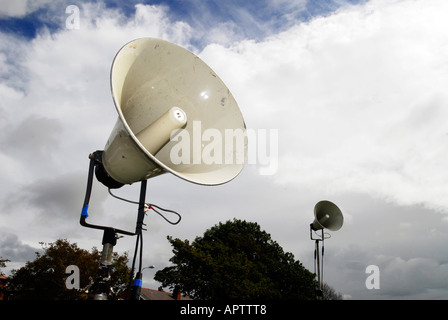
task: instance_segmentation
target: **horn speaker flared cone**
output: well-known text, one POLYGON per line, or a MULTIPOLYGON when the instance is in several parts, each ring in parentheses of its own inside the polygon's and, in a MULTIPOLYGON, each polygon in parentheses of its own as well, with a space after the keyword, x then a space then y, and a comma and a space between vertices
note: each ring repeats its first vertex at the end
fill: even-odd
POLYGON ((246 160, 247 150, 246 128, 242 114, 233 96, 223 82, 210 67, 190 51, 167 41, 151 38, 141 38, 132 41, 123 46, 116 55, 111 68, 111 85, 112 95, 118 115, 118 119, 105 146, 102 158, 104 168, 108 175, 116 181, 123 184, 130 184, 168 172, 190 182, 205 185, 215 185, 228 182, 240 173, 246 160))
POLYGON ((315 219, 311 225, 312 230, 328 229, 332 231, 337 231, 342 227, 343 223, 343 216, 341 210, 333 203, 329 201, 325 200, 318 202, 315 206, 314 211, 315 219))

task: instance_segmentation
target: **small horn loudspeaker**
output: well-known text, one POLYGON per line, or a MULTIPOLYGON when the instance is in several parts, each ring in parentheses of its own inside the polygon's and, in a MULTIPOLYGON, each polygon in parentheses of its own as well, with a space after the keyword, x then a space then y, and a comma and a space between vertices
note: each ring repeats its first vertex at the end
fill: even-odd
POLYGON ((323 245, 325 238, 324 229, 335 231, 339 230, 343 224, 343 216, 341 210, 334 203, 324 200, 317 203, 314 208, 314 213, 315 219, 310 225, 310 236, 311 240, 315 240, 315 248, 314 255, 316 275, 318 283, 318 287, 316 289, 316 297, 323 297, 322 285, 323 281, 323 261, 324 245, 323 245), (313 231, 317 231, 321 229, 321 235, 316 238, 313 237, 313 231), (322 251, 319 247, 319 242, 322 242, 322 251))
POLYGON ((343 223, 343 215, 340 209, 333 203, 329 201, 325 200, 318 202, 315 206, 314 211, 315 219, 311 225, 312 230, 316 231, 324 228, 333 231, 337 231, 342 227, 343 223))

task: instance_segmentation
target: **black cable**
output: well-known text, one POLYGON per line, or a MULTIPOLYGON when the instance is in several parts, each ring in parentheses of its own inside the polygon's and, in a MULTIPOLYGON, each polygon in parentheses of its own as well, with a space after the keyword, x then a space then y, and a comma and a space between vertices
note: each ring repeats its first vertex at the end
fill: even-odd
POLYGON ((314 257, 314 273, 316 276, 317 278, 317 271, 316 273, 317 267, 316 269, 317 263, 317 245, 315 242, 314 257))
POLYGON ((141 275, 142 269, 143 253, 143 235, 141 232, 140 237, 140 249, 139 266, 139 272, 141 275))
POLYGON ((91 158, 90 161, 88 175, 88 179, 87 184, 85 197, 82 209, 81 217, 81 221, 85 220, 85 217, 86 219, 88 215, 87 213, 89 205, 92 187, 93 183, 93 179, 95 164, 95 162, 93 158, 91 158))
POLYGON ((177 225, 181 220, 181 215, 175 211, 167 209, 165 209, 153 204, 146 204, 148 205, 148 209, 151 209, 161 216, 161 217, 169 223, 173 225, 177 225), (162 214, 155 209, 154 208, 154 207, 158 208, 158 209, 163 211, 172 213, 178 216, 178 220, 175 222, 169 220, 162 214))
POLYGON ((130 299, 132 294, 132 290, 134 279, 134 275, 135 265, 137 254, 139 238, 139 234, 137 234, 136 239, 136 241, 134 255, 131 270, 130 274, 130 278, 128 286, 127 300, 129 300, 130 299))
POLYGON ((134 255, 131 270, 131 281, 130 279, 131 285, 133 280, 134 275, 135 265, 137 254, 139 238, 139 235, 136 236, 136 241, 134 255))
POLYGON ((112 193, 110 188, 108 188, 108 191, 111 196, 117 199, 127 202, 134 204, 139 204, 139 202, 138 201, 134 201, 120 197, 112 193))
POLYGON ((323 289, 324 281, 323 283, 324 275, 324 241, 322 241, 322 250, 321 259, 322 257, 321 262, 321 285, 323 289))
MULTIPOLYGON (((164 220, 173 225, 177 225, 181 220, 181 215, 177 212, 173 210, 166 209, 154 204, 148 203, 146 203, 148 210, 152 210, 154 211, 164 219, 164 220), (177 215, 178 219, 177 221, 171 221, 168 219, 161 213, 155 209, 156 208, 162 211, 172 213, 176 215, 177 215)), ((116 195, 112 193, 111 189, 109 188, 108 190, 110 195, 116 198, 117 199, 130 203, 135 204, 139 204, 139 202, 123 198, 116 195)))

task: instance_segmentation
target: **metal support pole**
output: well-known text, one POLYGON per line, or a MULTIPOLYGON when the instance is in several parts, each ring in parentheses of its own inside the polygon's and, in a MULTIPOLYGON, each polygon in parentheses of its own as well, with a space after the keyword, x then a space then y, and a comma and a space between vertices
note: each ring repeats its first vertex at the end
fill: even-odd
POLYGON ((321 280, 320 258, 319 243, 320 240, 316 240, 315 243, 316 250, 317 268, 317 272, 318 286, 318 290, 319 292, 322 291, 321 280))
POLYGON ((146 194, 147 180, 141 181, 141 186, 139 204, 138 214, 135 233, 137 237, 133 263, 131 273, 131 278, 133 275, 134 269, 137 251, 140 242, 140 255, 139 268, 134 280, 130 282, 128 292, 128 297, 132 300, 139 300, 141 291, 142 283, 142 255, 143 249, 142 230, 147 230, 142 227, 146 224, 143 223, 145 215, 145 200, 146 194))
MULTIPOLYGON (((94 300, 106 300, 111 288, 110 283, 110 267, 112 263, 113 248, 116 244, 117 234, 121 234, 133 236, 137 234, 137 245, 139 241, 142 243, 141 237, 144 224, 143 221, 145 214, 145 204, 146 180, 142 181, 141 191, 138 215, 137 221, 136 232, 131 232, 106 226, 89 224, 86 220, 88 216, 89 202, 92 189, 94 172, 96 167, 102 166, 101 162, 102 156, 102 151, 97 151, 89 155, 90 160, 86 193, 81 213, 80 224, 84 227, 103 230, 103 247, 101 259, 96 280, 91 289, 95 295, 94 300)), ((140 271, 141 271, 142 249, 140 252, 140 271)), ((108 187, 110 188, 120 186, 115 184, 108 187)), ((141 280, 136 282, 141 287, 141 280)), ((130 276, 133 277, 133 269, 130 276)))
POLYGON ((324 232, 322 228, 321 231, 321 237, 319 238, 313 238, 312 233, 313 229, 312 228, 312 223, 310 226, 310 238, 315 241, 315 253, 314 251, 315 266, 317 270, 317 275, 318 287, 316 291, 316 296, 321 298, 323 294, 322 290, 323 274, 323 261, 324 239, 324 232), (322 242, 322 253, 320 252, 319 243, 321 240, 322 242), (322 262, 321 259, 321 253, 322 255, 322 262))
POLYGON ((108 228, 104 230, 102 243, 103 247, 100 264, 98 271, 98 276, 93 286, 92 290, 94 294, 94 300, 106 300, 111 288, 110 281, 110 267, 112 263, 113 248, 116 244, 116 234, 114 228, 108 228))

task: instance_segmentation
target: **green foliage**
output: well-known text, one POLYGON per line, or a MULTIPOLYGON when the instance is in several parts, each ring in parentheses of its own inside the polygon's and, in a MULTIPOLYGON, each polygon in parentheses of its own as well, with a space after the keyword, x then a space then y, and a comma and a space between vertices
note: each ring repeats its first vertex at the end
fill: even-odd
POLYGON ((235 219, 224 223, 220 223, 206 231, 202 237, 198 237, 191 243, 187 240, 168 238, 173 248, 174 256, 169 260, 175 265, 166 268, 156 273, 155 280, 160 281, 163 286, 173 288, 177 286, 184 293, 195 299, 207 300, 230 299, 243 299, 247 300, 260 299, 278 300, 283 299, 314 299, 316 285, 313 274, 304 268, 300 262, 294 260, 294 256, 290 253, 285 253, 280 245, 271 239, 269 234, 261 230, 258 224, 235 219))
MULTIPOLYGON (((40 300, 77 300, 90 298, 82 290, 66 289, 65 279, 69 276, 65 272, 68 265, 76 265, 80 270, 80 289, 86 288, 97 275, 99 263, 101 256, 100 252, 94 247, 91 252, 78 248, 77 244, 72 244, 66 240, 59 239, 56 242, 47 244, 41 243, 44 250, 43 254, 36 252, 36 259, 33 261, 28 261, 25 266, 17 270, 13 270, 8 283, 8 289, 13 295, 13 299, 40 300)), ((128 261, 127 253, 120 256, 114 253, 111 280, 115 293, 125 287, 128 281, 129 269, 126 265, 128 261)), ((113 299, 114 295, 109 297, 113 299)))
POLYGON ((1 268, 5 268, 6 267, 6 263, 11 261, 8 259, 3 259, 0 255, 0 274, 3 274, 1 270, 1 268))
POLYGON ((343 295, 327 284, 326 283, 322 283, 322 299, 325 300, 343 300, 343 295))

